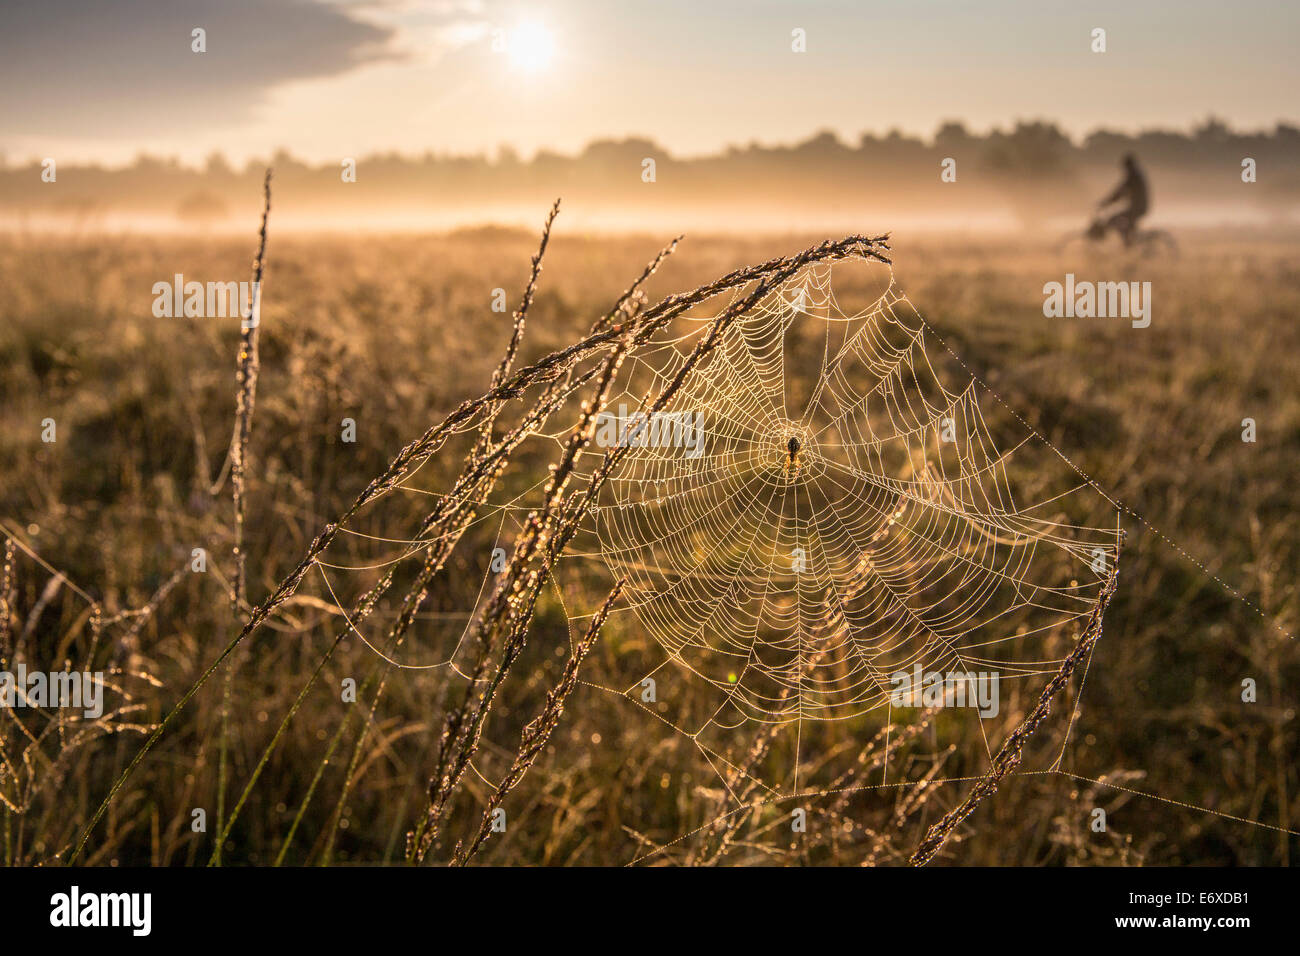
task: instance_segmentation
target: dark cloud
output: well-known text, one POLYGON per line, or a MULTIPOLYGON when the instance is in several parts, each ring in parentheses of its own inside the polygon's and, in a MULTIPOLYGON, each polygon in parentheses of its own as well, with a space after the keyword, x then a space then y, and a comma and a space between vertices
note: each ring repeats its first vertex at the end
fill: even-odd
POLYGON ((21 134, 90 136, 221 126, 245 119, 269 88, 287 81, 329 77, 390 56, 391 30, 352 18, 344 8, 310 0, 4 0, 0 5, 0 93, 6 106, 0 113, 0 132, 10 136, 21 134), (206 29, 207 53, 191 52, 191 30, 206 29))

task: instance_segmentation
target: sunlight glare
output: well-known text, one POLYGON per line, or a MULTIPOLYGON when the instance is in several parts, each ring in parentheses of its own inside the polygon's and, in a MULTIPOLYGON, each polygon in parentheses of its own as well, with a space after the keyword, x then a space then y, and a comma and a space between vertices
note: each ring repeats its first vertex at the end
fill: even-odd
POLYGON ((509 36, 508 47, 510 60, 513 65, 528 72, 536 72, 548 66, 555 52, 554 35, 543 25, 535 21, 523 21, 516 26, 509 36))

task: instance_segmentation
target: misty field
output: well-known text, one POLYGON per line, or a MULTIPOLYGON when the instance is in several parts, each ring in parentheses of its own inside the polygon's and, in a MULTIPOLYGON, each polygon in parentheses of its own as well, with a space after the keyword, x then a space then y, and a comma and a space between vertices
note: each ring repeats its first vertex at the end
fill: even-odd
MULTIPOLYGON (((1178 257, 1127 255, 1116 248, 1054 252, 1047 241, 893 236, 896 282, 956 355, 993 391, 980 405, 1013 410, 1126 509, 1118 588, 1085 673, 1075 675, 1013 774, 961 824, 936 861, 966 864, 1289 864, 1300 849, 1297 707, 1300 544, 1300 241, 1287 236, 1181 234, 1178 257), (1152 282, 1152 325, 1136 330, 1124 319, 1045 319, 1042 287, 1065 277, 1152 282), (1257 441, 1242 441, 1245 418, 1254 419, 1257 441), (1242 702, 1244 679, 1257 686, 1257 701, 1242 702)), ((64 860, 146 733, 203 673, 243 623, 231 600, 233 520, 227 452, 235 419, 237 319, 154 318, 152 286, 178 273, 201 281, 247 278, 253 239, 7 237, 0 238, 0 513, 11 547, 5 652, 51 670, 70 666, 111 672, 113 711, 94 728, 17 710, 0 713, 0 856, 11 865, 64 860), (206 572, 190 568, 197 547, 207 550, 206 572)), ((744 764, 763 728, 751 724, 699 739, 689 731, 717 707, 715 688, 685 678, 631 613, 615 606, 539 756, 503 801, 509 828, 482 843, 476 864, 904 864, 925 833, 989 768, 978 720, 904 712, 801 725, 766 739, 751 768, 764 785, 735 794, 722 769, 744 764), (643 703, 637 681, 655 672, 659 699, 643 703), (791 808, 807 808, 807 831, 790 831, 791 808)), ((394 497, 332 547, 324 574, 314 573, 197 693, 115 797, 80 862, 129 865, 207 864, 221 823, 238 814, 218 858, 224 864, 400 863, 424 809, 449 699, 465 692, 455 667, 391 668, 339 615, 375 584, 381 558, 418 527, 431 502, 414 492, 394 497), (354 703, 339 698, 348 678, 360 688, 354 703)), ((537 236, 489 227, 434 237, 276 235, 273 216, 260 329, 260 378, 248 452, 245 534, 248 601, 260 602, 395 454, 463 401, 485 392, 511 333, 510 313, 491 310, 496 288, 517 308, 537 236)), ((575 555, 541 590, 531 628, 427 860, 446 863, 479 829, 484 810, 611 583, 605 567, 575 555)), ((571 236, 559 218, 516 363, 522 366, 583 337, 669 237, 571 236)), ((446 663, 481 593, 495 541, 512 538, 526 509, 485 510, 416 614, 402 664, 446 663)), ((648 283, 649 301, 825 239, 822 235, 688 239, 648 283)), ((502 496, 533 508, 555 441, 539 436, 504 480, 502 496)), ((454 442, 421 469, 418 484, 432 493, 453 481, 463 453, 454 442)), ((1003 702, 1002 727, 1022 717, 1032 702, 1015 693, 1003 702)), ((1038 452, 1011 459, 1013 470, 1045 463, 1038 452)), ((958 386, 963 366, 940 355, 958 386)))

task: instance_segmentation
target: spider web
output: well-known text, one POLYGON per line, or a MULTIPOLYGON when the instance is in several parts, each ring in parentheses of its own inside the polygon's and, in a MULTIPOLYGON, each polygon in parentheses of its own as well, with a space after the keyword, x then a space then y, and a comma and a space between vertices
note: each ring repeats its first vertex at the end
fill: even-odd
POLYGON ((631 447, 594 511, 598 553, 615 577, 627 577, 626 600, 671 660, 720 689, 724 701, 712 720, 721 725, 848 719, 890 705, 895 674, 994 673, 1003 681, 1036 678, 1056 670, 1062 632, 1078 633, 1118 556, 1119 530, 1079 524, 1070 514, 1097 515, 1108 503, 1085 485, 1043 490, 1035 502, 1023 504, 1007 471, 1026 439, 1001 452, 979 405, 974 377, 955 389, 946 385, 927 348, 926 325, 892 281, 862 312, 844 313, 832 288, 833 265, 807 267, 728 329, 716 353, 689 380, 669 411, 649 419, 636 413, 644 390, 671 378, 684 359, 683 343, 694 339, 689 325, 639 351, 625 391, 610 404, 617 440, 631 447))
MULTIPOLYGON (((895 674, 995 675, 1005 698, 1032 699, 1047 685, 1076 646, 1116 566, 1121 538, 1116 504, 1003 402, 983 410, 977 397, 986 386, 943 343, 879 265, 861 259, 805 268, 735 320, 661 415, 648 419, 639 413, 672 380, 728 301, 716 296, 708 313, 683 316, 631 352, 593 447, 579 458, 575 475, 589 478, 612 443, 629 447, 589 510, 582 537, 559 556, 575 572, 576 592, 560 585, 558 565, 549 569, 547 586, 566 623, 571 648, 584 615, 568 605, 587 593, 593 562, 626 581, 616 615, 633 615, 664 651, 666 659, 624 690, 583 679, 578 682, 636 705, 695 747, 721 785, 717 818, 666 843, 646 838, 638 863, 729 819, 746 803, 970 783, 982 777, 944 774, 941 743, 923 778, 890 779, 890 728, 911 735, 892 693, 895 674), (800 783, 807 722, 841 721, 872 715, 855 729, 883 735, 879 782, 844 778, 827 789, 800 783), (699 716, 685 687, 664 688, 680 713, 671 717, 639 694, 649 678, 665 679, 671 664, 715 689, 718 701, 699 716), (788 769, 757 767, 742 754, 760 736, 745 725, 775 731, 794 726, 793 749, 777 761, 788 769), (868 305, 857 312, 842 309, 836 291, 868 305)), ((420 634, 395 658, 348 619, 348 628, 387 663, 405 671, 448 669, 457 674, 468 621, 488 592, 493 570, 475 558, 457 580, 477 592, 462 611, 420 634)), ((481 558, 519 530, 544 479, 522 472, 485 503, 469 527, 464 552, 481 558)), ((343 606, 330 577, 404 563, 432 541, 346 531, 394 554, 361 563, 315 562, 333 604, 343 606)), ((989 757, 1023 714, 1018 702, 997 720, 984 720, 971 709, 944 722, 945 739, 974 729, 989 757)), ((416 467, 394 490, 442 499, 445 493, 423 486, 416 467)), ((568 429, 534 435, 563 447, 568 429)), ((940 707, 954 706, 955 686, 947 688, 940 707)), ((462 445, 474 432, 469 424, 455 430, 462 445)), ((374 514, 377 529, 400 518, 374 514)), ((471 771, 490 785, 475 761, 471 771)))

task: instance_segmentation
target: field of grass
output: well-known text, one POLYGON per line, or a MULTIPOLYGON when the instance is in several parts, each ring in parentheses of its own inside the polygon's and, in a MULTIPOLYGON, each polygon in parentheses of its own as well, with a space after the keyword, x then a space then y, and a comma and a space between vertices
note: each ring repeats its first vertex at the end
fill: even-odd
MULTIPOLYGON (((1129 257, 1114 249, 1058 254, 1031 240, 893 237, 895 277, 914 305, 980 379, 1128 511, 1120 583, 1079 699, 1077 674, 1011 777, 967 819, 938 860, 964 864, 1288 864, 1300 850, 1298 734, 1300 505, 1300 239, 1182 235, 1179 257, 1129 257), (1151 281, 1152 326, 1135 330, 1123 319, 1045 319, 1042 286, 1073 271, 1080 279, 1151 281), (1255 419, 1259 440, 1242 442, 1243 418, 1255 419), (1243 679, 1256 681, 1258 701, 1242 702, 1243 679), (1090 828, 1095 807, 1107 811, 1106 832, 1090 828)), ((223 465, 235 415, 236 320, 154 318, 152 285, 177 273, 202 281, 245 277, 251 241, 0 237, 0 520, 13 538, 11 637, 27 660, 115 670, 120 699, 139 706, 85 737, 52 721, 24 764, 24 730, 0 713, 3 860, 20 865, 62 859, 152 726, 203 672, 242 624, 230 602, 232 507, 223 465), (155 611, 95 626, 87 596, 111 615, 147 606, 162 589, 155 611), (189 572, 193 548, 208 549, 208 573, 189 572), (59 587, 28 550, 67 577, 59 587), (43 420, 55 419, 58 440, 42 442, 43 420)), ((421 816, 448 698, 465 684, 450 668, 389 670, 336 614, 376 580, 364 570, 396 528, 409 535, 429 506, 412 493, 369 516, 328 555, 336 574, 314 575, 194 698, 129 779, 88 843, 84 862, 169 865, 209 861, 218 819, 226 819, 321 656, 342 636, 250 791, 220 858, 228 864, 401 862, 406 835, 421 816), (340 702, 341 682, 383 678, 380 705, 340 702), (194 832, 194 808, 205 809, 207 829, 194 832)), ((743 863, 903 863, 925 831, 987 770, 987 754, 971 722, 937 718, 891 755, 888 773, 859 759, 882 720, 811 725, 777 736, 761 755, 758 777, 787 792, 796 774, 810 796, 762 799, 718 855, 710 822, 734 808, 717 768, 749 752, 755 728, 695 740, 687 731, 716 706, 712 688, 686 680, 648 706, 621 693, 664 662, 664 653, 630 613, 611 617, 543 753, 505 803, 509 830, 485 843, 475 862, 502 864, 743 863), (791 837, 790 807, 808 807, 808 832, 791 837)), ((246 527, 249 600, 256 605, 294 567, 311 543, 403 446, 488 383, 512 326, 490 308, 497 287, 517 306, 537 237, 493 228, 433 237, 277 237, 273 224, 260 333, 261 372, 250 446, 246 527), (340 441, 342 419, 355 420, 356 442, 340 441)), ((444 862, 478 826, 483 807, 609 584, 596 570, 559 575, 544 591, 531 632, 429 859, 444 862)), ((561 218, 530 315, 519 365, 579 339, 663 244, 655 237, 566 236, 561 218)), ((397 658, 407 664, 446 659, 481 583, 496 527, 481 522, 452 561, 397 658)), ((649 283, 650 301, 825 237, 689 238, 649 283)), ((449 449, 419 473, 422 488, 446 488, 460 462, 449 449)), ((509 475, 510 494, 524 494, 540 476, 509 475)), ((1022 716, 1030 702, 1011 699, 1006 719, 1022 716)))

